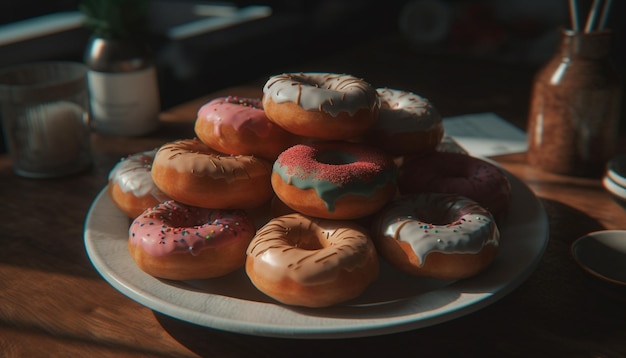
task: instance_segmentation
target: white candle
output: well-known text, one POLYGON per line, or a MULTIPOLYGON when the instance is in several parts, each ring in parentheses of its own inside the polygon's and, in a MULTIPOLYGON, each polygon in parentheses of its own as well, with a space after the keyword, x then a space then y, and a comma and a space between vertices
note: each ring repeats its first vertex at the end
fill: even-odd
POLYGON ((30 149, 32 162, 46 168, 57 167, 67 165, 78 160, 85 136, 85 122, 86 111, 80 106, 74 103, 66 101, 51 102, 27 109, 26 122, 28 130, 28 141, 30 149))

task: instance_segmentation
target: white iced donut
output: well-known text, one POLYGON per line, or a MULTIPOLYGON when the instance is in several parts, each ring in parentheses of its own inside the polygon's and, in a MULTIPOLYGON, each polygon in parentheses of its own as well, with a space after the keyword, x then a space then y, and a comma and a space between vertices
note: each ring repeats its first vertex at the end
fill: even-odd
POLYGON ((290 132, 301 136, 325 139, 348 139, 360 136, 377 121, 380 105, 380 101, 377 95, 375 88, 363 80, 350 75, 325 73, 289 73, 270 77, 263 89, 263 106, 267 116, 273 122, 290 132))
POLYGON ((455 194, 429 193, 400 197, 392 202, 380 212, 375 222, 373 237, 378 252, 395 267, 414 275, 431 277, 441 279, 460 279, 473 276, 487 268, 493 260, 498 250, 500 234, 491 213, 472 200, 455 194))

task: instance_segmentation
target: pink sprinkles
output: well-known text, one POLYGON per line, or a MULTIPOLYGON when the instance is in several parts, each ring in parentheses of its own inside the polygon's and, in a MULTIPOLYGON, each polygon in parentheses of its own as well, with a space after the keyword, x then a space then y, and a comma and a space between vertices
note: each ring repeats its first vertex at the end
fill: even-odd
POLYGON ((357 178, 366 182, 372 181, 381 171, 389 169, 394 165, 385 154, 374 148, 355 144, 337 143, 321 143, 312 145, 296 145, 283 152, 278 159, 279 165, 289 168, 286 173, 302 179, 310 178, 314 180, 327 181, 337 184, 343 184, 353 181, 357 178), (338 159, 336 164, 319 162, 319 157, 325 154, 331 157, 336 154, 338 159), (351 157, 355 160, 344 160, 351 157))
POLYGON ((131 242, 137 245, 141 245, 145 250, 154 256, 162 256, 172 252, 186 251, 196 254, 207 246, 217 244, 214 240, 225 240, 242 235, 253 236, 255 232, 254 226, 249 218, 244 212, 237 210, 217 210, 187 206, 171 200, 160 204, 149 210, 133 221, 129 231, 131 242))

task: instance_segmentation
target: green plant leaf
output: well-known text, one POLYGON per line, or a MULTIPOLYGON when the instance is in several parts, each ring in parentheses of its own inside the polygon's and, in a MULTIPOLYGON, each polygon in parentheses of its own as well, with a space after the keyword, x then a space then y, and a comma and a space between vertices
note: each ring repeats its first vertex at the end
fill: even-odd
POLYGON ((147 28, 147 18, 148 0, 81 0, 79 4, 79 9, 85 16, 84 26, 95 34, 100 37, 116 39, 136 39, 144 36, 147 28))

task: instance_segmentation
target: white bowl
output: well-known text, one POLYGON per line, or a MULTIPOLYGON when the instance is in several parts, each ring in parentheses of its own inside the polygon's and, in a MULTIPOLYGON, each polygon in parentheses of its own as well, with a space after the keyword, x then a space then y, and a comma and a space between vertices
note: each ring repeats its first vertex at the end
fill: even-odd
POLYGON ((581 237, 574 241, 571 248, 571 252, 575 261, 586 271, 596 277, 614 283, 622 285, 626 285, 626 230, 607 230, 590 233, 581 237))

